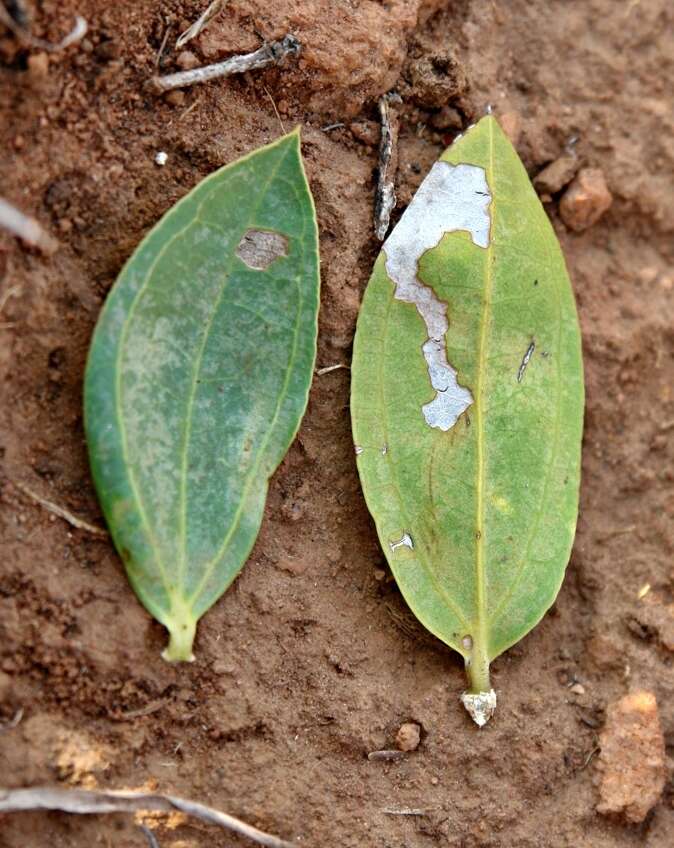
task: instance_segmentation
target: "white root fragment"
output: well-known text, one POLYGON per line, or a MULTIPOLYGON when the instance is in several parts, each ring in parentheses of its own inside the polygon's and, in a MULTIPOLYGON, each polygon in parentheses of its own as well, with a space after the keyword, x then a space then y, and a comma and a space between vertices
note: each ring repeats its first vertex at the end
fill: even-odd
POLYGON ((58 242, 44 230, 37 220, 21 212, 5 200, 0 197, 0 227, 4 228, 31 246, 37 248, 47 255, 53 254, 59 247, 58 242))
POLYGON ((315 372, 317 376, 322 376, 333 371, 341 369, 348 369, 351 367, 347 364, 342 363, 338 363, 333 365, 318 368, 315 372))
POLYGON ((40 810, 54 810, 77 814, 94 814, 120 812, 155 811, 169 813, 178 811, 242 835, 267 848, 293 848, 293 844, 256 828, 232 816, 199 803, 174 796, 155 793, 124 791, 102 791, 74 790, 46 787, 36 787, 27 789, 0 790, 0 813, 40 810))
POLYGON ((176 41, 176 48, 179 49, 201 33, 226 4, 229 0, 214 0, 207 8, 201 16, 187 29, 180 35, 176 41))
POLYGON ((162 76, 153 77, 152 84, 156 92, 164 92, 209 81, 215 79, 279 64, 288 56, 298 56, 301 48, 300 42, 292 35, 288 34, 282 40, 264 44, 257 50, 251 53, 239 55, 215 64, 162 76))
POLYGON ((465 692, 459 697, 461 701, 471 717, 479 727, 483 727, 493 715, 497 704, 496 692, 492 689, 488 692, 473 693, 465 692))

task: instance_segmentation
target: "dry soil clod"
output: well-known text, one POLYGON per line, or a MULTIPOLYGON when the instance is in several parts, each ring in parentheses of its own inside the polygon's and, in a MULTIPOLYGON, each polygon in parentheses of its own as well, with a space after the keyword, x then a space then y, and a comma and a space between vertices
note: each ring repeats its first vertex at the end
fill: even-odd
POLYGON ((535 187, 539 193, 552 195, 555 194, 571 182, 578 170, 579 162, 575 156, 566 155, 557 159, 548 165, 534 178, 533 182, 535 187))
POLYGON ((607 186, 603 172, 599 169, 589 168, 583 168, 577 175, 563 196, 560 202, 560 214, 565 224, 574 231, 580 232, 594 225, 612 204, 612 196, 607 186))
POLYGON ((275 65, 279 65, 286 57, 299 55, 301 48, 300 42, 292 35, 288 34, 282 40, 263 44, 259 49, 251 53, 234 56, 224 61, 206 66, 178 72, 163 76, 155 76, 151 82, 153 88, 158 92, 164 92, 209 81, 215 79, 275 65))
POLYGON ((420 744, 421 736, 421 728, 419 724, 415 722, 405 722, 399 728, 396 735, 396 744, 399 750, 405 752, 411 752, 416 750, 420 744))
POLYGON ((664 788, 666 774, 665 745, 655 696, 650 692, 641 690, 626 695, 608 707, 606 725, 601 733, 599 742, 601 750, 598 760, 600 802, 595 809, 601 814, 620 814, 630 823, 641 823, 658 801, 664 788))

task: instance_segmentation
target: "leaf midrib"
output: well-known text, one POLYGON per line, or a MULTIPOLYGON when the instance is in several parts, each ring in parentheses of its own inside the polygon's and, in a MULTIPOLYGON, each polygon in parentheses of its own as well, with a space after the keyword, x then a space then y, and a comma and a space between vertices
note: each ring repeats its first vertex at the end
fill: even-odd
POLYGON ((477 615, 476 623, 478 635, 473 634, 473 646, 481 645, 484 653, 488 655, 486 580, 484 555, 485 551, 484 491, 485 487, 485 445, 483 405, 484 377, 487 359, 488 331, 491 318, 491 298, 493 279, 493 245, 495 234, 495 204, 493 130, 491 121, 489 121, 489 155, 486 170, 487 183, 491 192, 490 216, 491 216, 489 240, 486 251, 486 271, 483 298, 483 308, 481 313, 476 386, 475 394, 476 442, 476 529, 475 568, 476 590, 475 598, 477 615))

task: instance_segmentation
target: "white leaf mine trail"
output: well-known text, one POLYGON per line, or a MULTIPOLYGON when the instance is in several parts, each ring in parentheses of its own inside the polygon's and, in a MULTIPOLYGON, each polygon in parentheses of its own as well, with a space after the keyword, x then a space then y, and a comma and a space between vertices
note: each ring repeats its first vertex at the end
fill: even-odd
POLYGON ((431 287, 424 284, 418 277, 419 261, 425 252, 437 246, 446 232, 467 231, 475 245, 487 249, 490 239, 490 215, 488 209, 492 199, 484 168, 466 164, 453 165, 440 161, 435 163, 395 228, 384 244, 387 274, 395 284, 395 299, 415 305, 426 326, 428 337, 422 347, 432 387, 436 390, 436 397, 421 408, 428 426, 447 431, 454 425, 460 416, 474 401, 471 391, 459 384, 456 371, 447 360, 446 335, 448 331, 447 304, 439 299, 431 287))

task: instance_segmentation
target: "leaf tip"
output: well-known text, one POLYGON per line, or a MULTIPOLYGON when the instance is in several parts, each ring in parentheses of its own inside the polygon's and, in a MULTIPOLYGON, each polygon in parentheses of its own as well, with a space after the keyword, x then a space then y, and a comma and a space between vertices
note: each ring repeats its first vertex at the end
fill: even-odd
POLYGON ((471 717, 479 727, 483 727, 493 715, 496 709, 497 701, 495 690, 492 689, 488 691, 475 693, 471 692, 464 692, 459 698, 471 717))

